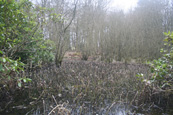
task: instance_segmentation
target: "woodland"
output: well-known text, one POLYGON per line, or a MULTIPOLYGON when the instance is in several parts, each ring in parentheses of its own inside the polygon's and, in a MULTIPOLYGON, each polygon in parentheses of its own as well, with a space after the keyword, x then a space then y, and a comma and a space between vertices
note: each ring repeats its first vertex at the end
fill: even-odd
POLYGON ((137 6, 125 12, 117 8, 111 10, 110 6, 111 0, 0 0, 0 114, 5 115, 85 115, 89 115, 93 114, 102 115, 119 115, 150 114, 154 115, 173 114, 173 21, 173 0, 138 0, 137 6))

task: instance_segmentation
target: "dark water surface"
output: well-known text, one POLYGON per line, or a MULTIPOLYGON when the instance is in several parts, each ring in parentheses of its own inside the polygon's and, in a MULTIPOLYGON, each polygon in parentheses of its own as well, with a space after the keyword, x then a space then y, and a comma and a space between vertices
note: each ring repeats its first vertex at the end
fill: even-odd
MULTIPOLYGON (((110 103, 106 101, 105 101, 104 105, 101 104, 100 106, 96 107, 91 104, 92 103, 86 102, 81 105, 83 106, 72 105, 65 103, 63 107, 69 110, 70 114, 71 115, 172 115, 172 111, 168 109, 167 112, 165 112, 161 109, 156 107, 149 110, 145 109, 141 110, 141 108, 139 111, 138 107, 130 106, 128 104, 117 102, 119 103, 113 102, 115 103, 110 103)), ((1 115, 48 115, 51 111, 56 105, 55 102, 47 101, 43 101, 43 103, 39 103, 39 104, 35 106, 31 106, 30 108, 25 108, 25 106, 17 106, 12 108, 14 109, 11 109, 11 112, 5 111, 7 112, 1 113, 0 114, 1 115)), ((50 115, 60 115, 62 114, 57 114, 55 109, 55 112, 50 115)), ((67 114, 63 114, 61 115, 65 115, 67 114)))

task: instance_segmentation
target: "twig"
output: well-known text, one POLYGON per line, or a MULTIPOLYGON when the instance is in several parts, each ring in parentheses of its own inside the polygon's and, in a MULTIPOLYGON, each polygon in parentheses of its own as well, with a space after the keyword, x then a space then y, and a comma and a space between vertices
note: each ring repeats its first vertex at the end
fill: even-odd
POLYGON ((138 94, 138 91, 137 91, 133 99, 130 103, 131 106, 132 104, 135 100, 138 94))
POLYGON ((52 96, 56 104, 57 105, 58 105, 56 100, 53 94, 52 96))
POLYGON ((54 107, 48 115, 50 115, 53 111, 54 113, 54 109, 55 110, 63 105, 56 105, 58 106, 54 107))
POLYGON ((106 111, 106 115, 108 115, 108 113, 112 107, 117 103, 115 102, 113 103, 111 103, 113 104, 109 107, 107 113, 106 111))
POLYGON ((50 114, 55 111, 57 109, 58 109, 58 113, 60 113, 62 115, 63 114, 64 115, 63 112, 66 112, 68 114, 66 115, 70 115, 70 111, 64 107, 63 107, 65 103, 63 103, 63 104, 55 106, 50 112, 48 115, 52 115, 50 114), (62 110, 64 111, 61 111, 62 110))

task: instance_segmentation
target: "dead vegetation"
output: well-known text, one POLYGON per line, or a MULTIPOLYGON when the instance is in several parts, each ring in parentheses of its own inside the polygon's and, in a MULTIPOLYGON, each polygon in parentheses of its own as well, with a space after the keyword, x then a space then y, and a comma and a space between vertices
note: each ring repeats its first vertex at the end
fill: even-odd
MULTIPOLYGON (((35 96, 39 94, 44 90, 44 95, 42 95, 42 99, 48 100, 52 100, 55 105, 55 103, 52 99, 52 95, 54 95, 58 105, 68 101, 70 103, 69 107, 72 111, 77 108, 71 108, 70 105, 76 106, 76 107, 80 106, 83 107, 87 103, 91 104, 95 108, 99 107, 98 110, 105 106, 105 100, 109 101, 110 103, 114 102, 119 103, 124 103, 139 104, 135 101, 140 97, 136 96, 137 91, 142 91, 143 85, 139 80, 135 77, 137 73, 149 73, 149 67, 144 64, 135 64, 119 63, 111 64, 99 62, 83 61, 69 61, 65 60, 60 68, 56 68, 56 65, 51 65, 28 73, 28 77, 32 78, 33 82, 30 85, 30 98, 35 96), (34 92, 35 88, 40 89, 34 92)), ((84 109, 80 112, 86 111, 88 110, 84 109)), ((46 111, 50 111, 50 107, 49 109, 46 111)), ((54 105, 53 106, 57 107, 54 105)))
MULTIPOLYGON (((130 107, 144 107, 149 102, 153 102, 161 99, 161 103, 166 104, 164 103, 169 101, 162 102, 162 97, 152 96, 154 92, 151 87, 142 82, 136 75, 138 73, 145 73, 144 76, 146 78, 150 76, 150 69, 148 65, 144 64, 124 63, 120 62, 112 63, 108 63, 88 61, 64 60, 61 67, 57 68, 54 64, 46 65, 44 67, 28 71, 22 74, 21 76, 25 76, 32 79, 32 82, 27 84, 21 88, 14 90, 5 91, 8 92, 8 96, 1 97, 1 100, 6 100, 6 104, 1 102, 1 107, 5 106, 0 110, 11 111, 15 109, 19 106, 28 108, 26 110, 34 114, 33 111, 40 111, 40 113, 48 114, 52 115, 53 114, 88 114, 95 114, 97 113, 104 114, 112 112, 112 113, 117 112, 117 110, 121 110, 121 107, 125 107, 129 113, 133 111, 126 108, 130 107), (19 95, 22 98, 18 99, 19 95), (8 98, 11 98, 9 102, 8 98), (26 101, 20 101, 24 99, 26 101), (37 109, 39 105, 39 110, 37 109)), ((155 103, 152 103, 150 108, 153 107, 157 107, 160 109, 155 103)))

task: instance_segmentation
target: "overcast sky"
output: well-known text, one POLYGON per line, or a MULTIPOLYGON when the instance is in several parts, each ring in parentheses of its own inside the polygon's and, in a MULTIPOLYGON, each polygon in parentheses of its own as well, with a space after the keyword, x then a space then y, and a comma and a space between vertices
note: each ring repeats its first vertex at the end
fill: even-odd
MULTIPOLYGON (((138 0, 111 0, 110 5, 108 5, 112 8, 110 9, 121 9, 125 11, 126 13, 130 8, 134 8, 137 4, 138 0)), ((29 1, 32 1, 34 4, 36 0, 31 0, 29 1)), ((39 0, 37 0, 37 1, 41 1, 39 0)))
POLYGON ((130 8, 131 8, 135 7, 137 4, 138 0, 112 0, 111 4, 109 5, 113 8, 123 9, 126 13, 130 8))

